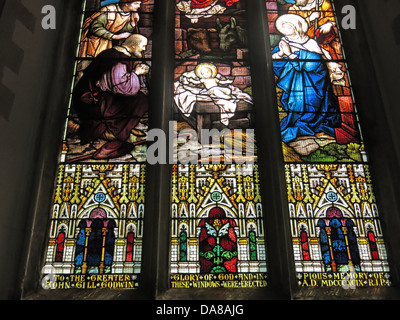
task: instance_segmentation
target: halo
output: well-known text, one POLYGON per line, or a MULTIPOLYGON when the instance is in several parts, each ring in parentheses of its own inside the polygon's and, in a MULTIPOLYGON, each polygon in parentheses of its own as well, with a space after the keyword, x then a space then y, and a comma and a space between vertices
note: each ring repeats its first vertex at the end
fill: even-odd
POLYGON ((207 68, 208 68, 212 70, 212 77, 215 77, 218 73, 217 67, 214 64, 205 62, 200 64, 195 68, 195 73, 197 77, 202 78, 203 78, 202 73, 202 69, 207 68))
POLYGON ((294 14, 285 14, 281 16, 276 20, 275 24, 276 28, 280 33, 284 34, 282 31, 282 27, 284 23, 289 23, 295 26, 300 26, 302 30, 303 33, 306 34, 309 28, 309 26, 306 20, 302 17, 298 15, 294 14))

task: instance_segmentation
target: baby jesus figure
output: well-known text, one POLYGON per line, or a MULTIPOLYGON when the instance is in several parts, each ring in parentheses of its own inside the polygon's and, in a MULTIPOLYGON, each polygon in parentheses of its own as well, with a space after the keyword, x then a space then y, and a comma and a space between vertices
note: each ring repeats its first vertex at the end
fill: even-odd
POLYGON ((211 101, 221 109, 221 123, 228 126, 230 117, 231 119, 234 115, 237 107, 237 103, 241 100, 252 104, 252 99, 250 95, 244 92, 240 89, 232 85, 234 80, 226 79, 220 74, 219 74, 216 66, 210 63, 200 63, 194 71, 184 73, 175 84, 175 101, 179 109, 186 115, 191 113, 196 102, 201 101, 211 101))
POLYGON ((205 88, 199 94, 206 94, 213 98, 218 99, 225 99, 229 100, 232 99, 232 90, 227 86, 233 83, 233 80, 228 79, 224 79, 221 74, 217 73, 217 69, 212 65, 203 63, 198 66, 195 71, 197 76, 198 76, 199 80, 192 78, 188 78, 190 83, 203 85, 205 88))

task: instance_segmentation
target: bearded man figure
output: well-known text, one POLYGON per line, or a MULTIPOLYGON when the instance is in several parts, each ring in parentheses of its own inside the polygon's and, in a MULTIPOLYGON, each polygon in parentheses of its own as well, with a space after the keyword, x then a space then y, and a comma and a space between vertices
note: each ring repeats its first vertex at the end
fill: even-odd
POLYGON ((149 72, 149 66, 137 60, 128 58, 142 58, 148 42, 147 38, 136 33, 127 38, 122 45, 104 51, 98 55, 84 72, 73 92, 72 109, 77 115, 78 123, 69 122, 69 133, 78 135, 81 145, 102 139, 109 142, 102 152, 96 153, 96 159, 117 157, 129 152, 134 147, 127 140, 132 134, 141 136, 145 134, 134 129, 148 110, 148 98, 144 91, 148 88, 144 88, 143 76, 149 72))

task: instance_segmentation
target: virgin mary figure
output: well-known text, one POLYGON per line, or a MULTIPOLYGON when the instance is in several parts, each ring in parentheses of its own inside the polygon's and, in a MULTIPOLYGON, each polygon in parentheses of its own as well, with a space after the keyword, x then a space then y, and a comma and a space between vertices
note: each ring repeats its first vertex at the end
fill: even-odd
POLYGON ((335 128, 339 128, 341 124, 341 118, 338 98, 333 94, 332 83, 339 84, 343 81, 344 74, 339 63, 329 62, 331 57, 328 51, 320 47, 316 41, 307 35, 309 26, 306 20, 297 14, 286 14, 279 17, 276 22, 276 29, 283 34, 279 44, 272 50, 274 71, 277 77, 277 85, 282 91, 281 103, 287 115, 280 123, 282 139, 284 143, 289 143, 300 137, 308 136, 335 139, 335 128))

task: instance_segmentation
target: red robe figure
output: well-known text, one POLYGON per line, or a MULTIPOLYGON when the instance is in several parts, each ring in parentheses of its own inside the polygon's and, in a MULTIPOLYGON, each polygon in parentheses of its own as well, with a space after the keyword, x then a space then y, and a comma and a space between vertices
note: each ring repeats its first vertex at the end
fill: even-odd
POLYGON ((215 207, 210 210, 209 217, 202 220, 199 224, 201 231, 199 241, 200 265, 200 273, 233 273, 237 272, 237 238, 234 229, 236 225, 234 220, 226 217, 225 211, 220 207, 215 207))
MULTIPOLYGON (((211 5, 216 1, 214 0, 192 0, 191 4, 191 8, 195 9, 199 8, 203 8, 211 5)), ((226 3, 227 6, 232 6, 232 5, 241 0, 221 0, 218 2, 225 3, 226 3)))

